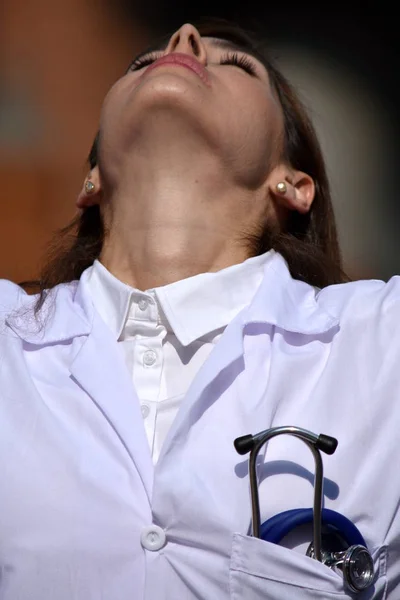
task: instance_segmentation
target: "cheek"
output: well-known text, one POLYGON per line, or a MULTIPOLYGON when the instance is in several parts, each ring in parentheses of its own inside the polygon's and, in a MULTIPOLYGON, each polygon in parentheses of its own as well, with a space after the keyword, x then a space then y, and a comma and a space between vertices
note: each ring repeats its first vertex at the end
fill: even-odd
POLYGON ((128 91, 126 88, 128 83, 125 79, 121 79, 110 89, 103 102, 100 115, 99 127, 101 135, 100 154, 100 159, 104 166, 106 163, 108 169, 114 162, 118 162, 120 159, 119 155, 124 146, 127 129, 124 125, 124 120, 123 116, 126 110, 128 91))
POLYGON ((260 138, 260 144, 262 139, 267 146, 273 138, 274 140, 279 129, 280 116, 275 103, 271 97, 259 94, 254 97, 252 102, 244 103, 244 112, 246 112, 248 121, 253 130, 255 138, 260 138))
POLYGON ((247 166, 251 165, 255 168, 260 170, 261 175, 266 173, 276 154, 279 136, 282 125, 281 113, 273 97, 263 92, 251 90, 239 90, 236 103, 232 103, 233 108, 230 117, 229 129, 235 132, 237 145, 241 153, 241 159, 247 161, 247 166))
POLYGON ((100 115, 100 126, 102 127, 103 123, 106 124, 110 121, 115 121, 121 108, 123 93, 125 85, 126 85, 123 79, 121 79, 113 85, 107 94, 103 102, 100 115))

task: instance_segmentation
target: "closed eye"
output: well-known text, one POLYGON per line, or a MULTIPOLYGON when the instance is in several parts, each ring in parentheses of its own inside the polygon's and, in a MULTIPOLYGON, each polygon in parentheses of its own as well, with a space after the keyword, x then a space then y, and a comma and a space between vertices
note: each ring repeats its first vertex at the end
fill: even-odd
POLYGON ((238 53, 234 52, 235 53, 229 53, 221 58, 220 63, 221 65, 226 64, 231 64, 237 66, 241 68, 251 75, 255 76, 257 75, 257 71, 253 63, 247 56, 241 55, 239 57, 238 53))
MULTIPOLYGON (((223 65, 227 64, 237 66, 253 76, 257 76, 257 71, 252 61, 246 56, 240 55, 236 52, 232 52, 224 55, 221 59, 219 64, 223 65)), ((137 71, 152 63, 165 54, 160 51, 149 53, 143 56, 140 56, 133 61, 129 67, 128 71, 137 71)))

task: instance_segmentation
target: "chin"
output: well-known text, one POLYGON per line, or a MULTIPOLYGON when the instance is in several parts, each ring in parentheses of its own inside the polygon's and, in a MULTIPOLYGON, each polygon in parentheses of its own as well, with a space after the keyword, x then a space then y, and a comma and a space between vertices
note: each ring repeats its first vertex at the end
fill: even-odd
POLYGON ((171 119, 189 122, 193 125, 197 123, 200 127, 210 120, 211 109, 201 96, 198 86, 188 85, 184 78, 164 75, 160 77, 150 78, 135 89, 130 99, 128 112, 132 115, 129 120, 133 123, 142 124, 144 119, 150 119, 160 124, 171 119))
POLYGON ((193 152, 202 147, 214 152, 221 142, 221 133, 220 113, 213 104, 215 100, 213 96, 204 92, 209 91, 201 81, 197 82, 197 76, 189 72, 187 77, 184 68, 182 75, 168 72, 156 73, 157 69, 141 81, 110 100, 103 113, 104 137, 108 131, 113 145, 125 147, 138 145, 144 148, 149 144, 161 142, 165 146, 174 139, 189 147, 193 141, 193 152))
POLYGON ((143 96, 149 97, 155 101, 159 99, 166 101, 169 99, 180 99, 192 102, 204 101, 204 94, 208 89, 198 76, 187 69, 177 69, 172 73, 160 68, 153 71, 136 84, 133 95, 138 97, 143 96))

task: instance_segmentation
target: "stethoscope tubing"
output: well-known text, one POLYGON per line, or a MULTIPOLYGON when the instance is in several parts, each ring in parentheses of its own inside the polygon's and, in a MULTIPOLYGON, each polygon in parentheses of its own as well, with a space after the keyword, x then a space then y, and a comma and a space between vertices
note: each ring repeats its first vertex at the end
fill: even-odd
MULTIPOLYGON (((301 509, 293 509, 282 512, 270 518, 266 522, 261 525, 261 539, 275 544, 279 544, 283 538, 295 528, 313 522, 313 508, 303 508, 301 509)), ((365 540, 355 525, 348 519, 344 516, 330 509, 322 508, 322 526, 328 526, 331 532, 336 531, 339 536, 347 541, 351 540, 350 545, 360 545, 367 547, 365 540)))

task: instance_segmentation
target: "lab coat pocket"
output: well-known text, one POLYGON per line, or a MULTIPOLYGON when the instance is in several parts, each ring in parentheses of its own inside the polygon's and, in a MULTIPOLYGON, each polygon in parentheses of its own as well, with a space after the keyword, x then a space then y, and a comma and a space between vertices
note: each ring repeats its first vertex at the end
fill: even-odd
POLYGON ((300 600, 323 600, 344 598, 363 600, 386 600, 386 547, 378 548, 373 552, 373 556, 376 575, 374 585, 367 590, 354 596, 344 585, 342 576, 319 562, 295 551, 245 535, 234 533, 233 538, 230 568, 230 600, 261 600, 267 598, 271 600, 293 599, 300 600))

